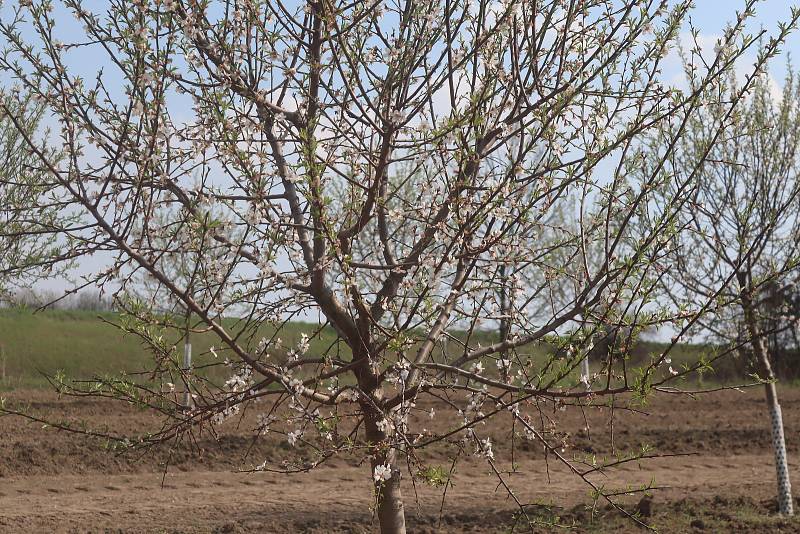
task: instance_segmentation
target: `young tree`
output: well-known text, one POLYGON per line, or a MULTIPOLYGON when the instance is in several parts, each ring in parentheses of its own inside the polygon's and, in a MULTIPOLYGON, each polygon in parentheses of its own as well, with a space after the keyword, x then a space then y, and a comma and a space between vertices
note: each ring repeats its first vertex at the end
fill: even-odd
MULTIPOLYGON (((687 123, 704 103, 697 97, 723 76, 756 41, 743 30, 756 2, 751 0, 722 37, 719 53, 698 72, 699 82, 688 92, 663 86, 660 69, 688 14, 691 2, 624 1, 402 0, 398 2, 149 0, 111 1, 105 13, 93 13, 80 1, 27 0, 0 27, 8 42, 0 58, 2 71, 41 100, 59 123, 64 161, 56 162, 26 134, 30 148, 86 222, 67 236, 113 253, 113 266, 96 275, 97 284, 118 285, 121 301, 133 279, 145 275, 184 306, 217 338, 235 373, 226 383, 196 382, 196 407, 187 414, 158 387, 107 382, 108 390, 158 408, 174 422, 139 444, 145 445, 225 420, 251 404, 263 415, 259 432, 284 432, 290 443, 306 442, 316 453, 293 466, 263 464, 260 469, 307 470, 342 452, 361 452, 368 458, 381 532, 405 532, 400 466, 423 470, 417 452, 431 443, 471 444, 497 474, 493 445, 477 425, 488 417, 510 413, 514 426, 583 477, 603 466, 584 467, 560 454, 560 442, 531 415, 538 404, 562 405, 659 386, 644 379, 661 376, 662 357, 633 372, 623 359, 609 363, 604 378, 590 390, 573 378, 600 320, 622 322, 631 332, 682 318, 652 301, 663 249, 695 175, 675 177, 675 194, 654 214, 646 235, 631 228, 634 215, 652 204, 652 192, 663 180, 660 161, 638 180, 627 176, 634 149, 646 133, 666 120, 687 123), (462 415, 437 434, 412 425, 417 400, 446 398, 462 415), (169 254, 191 254, 200 273, 191 288, 169 275, 169 254), (279 341, 285 322, 296 317, 318 320, 321 325, 292 345, 279 341), (548 227, 548 213, 578 205, 576 234, 548 227), (61 33, 55 22, 64 9, 72 12, 86 31, 83 39, 61 33), (493 325, 504 316, 503 339, 486 342, 481 326, 493 325), (101 72, 86 72, 85 54, 104 54, 107 60, 101 72), (337 334, 332 346, 309 348, 325 327, 337 334), (595 267, 581 260, 589 247, 603 254, 595 267), (446 334, 457 350, 436 351, 446 334), (513 137, 516 148, 510 163, 503 151, 513 137), (560 351, 542 359, 540 349, 555 345, 560 351), (271 325, 272 337, 260 340, 263 325, 271 325)), ((144 301, 127 299, 128 315, 160 357, 173 351, 153 329, 164 321, 144 301)), ((784 25, 756 58, 759 72, 790 29, 784 25)), ((169 381, 174 368, 160 367, 155 380, 169 381)), ((737 97, 718 106, 731 114, 737 97)), ((680 128, 667 146, 674 146, 685 132, 680 128)))
MULTIPOLYGON (((800 82, 790 66, 781 97, 774 97, 771 81, 766 75, 757 79, 746 103, 730 114, 716 105, 706 107, 682 126, 686 132, 667 159, 665 172, 680 177, 694 173, 699 160, 705 160, 689 193, 691 201, 675 222, 684 229, 676 239, 673 260, 663 279, 668 294, 680 305, 715 296, 719 310, 698 320, 699 334, 720 342, 747 347, 754 372, 763 381, 770 415, 778 481, 780 513, 792 515, 793 508, 781 413, 767 341, 771 327, 777 331, 786 314, 780 293, 792 288, 797 279, 800 262, 800 180, 798 162, 800 143, 800 82), (712 142, 720 127, 725 127, 725 143, 712 142), (704 152, 712 145, 710 156, 704 152)), ((702 96, 714 101, 737 95, 740 90, 732 74, 702 96)), ((657 136, 653 141, 652 153, 661 157, 665 138, 657 136)), ((669 186, 661 191, 665 203, 670 203, 676 191, 669 186)))
MULTIPOLYGON (((40 159, 31 152, 26 142, 37 132, 42 114, 42 106, 34 105, 30 100, 0 92, 5 111, 0 112, 0 214, 0 301, 13 298, 13 286, 31 283, 40 277, 52 274, 52 264, 63 262, 66 258, 60 251, 56 238, 57 232, 69 221, 61 209, 61 198, 56 194, 57 184, 51 180, 46 169, 42 168, 40 159), (21 129, 17 128, 10 115, 18 119, 21 129)), ((38 148, 56 162, 56 155, 43 144, 38 148)))

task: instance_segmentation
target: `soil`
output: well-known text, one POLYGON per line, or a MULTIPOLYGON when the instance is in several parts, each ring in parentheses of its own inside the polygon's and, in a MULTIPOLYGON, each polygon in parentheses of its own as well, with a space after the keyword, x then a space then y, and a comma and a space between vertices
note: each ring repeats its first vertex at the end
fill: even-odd
MULTIPOLYGON (((192 446, 169 444, 140 455, 110 452, 103 440, 58 430, 11 415, 0 419, 0 532, 269 532, 282 533, 375 532, 369 469, 354 457, 336 457, 310 472, 288 475, 265 472, 244 472, 266 459, 279 460, 295 453, 280 435, 254 440, 249 420, 233 422, 216 438, 203 433, 192 446)), ((640 512, 642 520, 663 532, 800 532, 800 521, 778 516, 775 503, 775 473, 769 435, 769 423, 761 388, 691 397, 662 395, 633 411, 616 408, 612 419, 608 406, 545 412, 542 417, 557 419, 566 457, 598 457, 637 450, 645 443, 663 457, 631 463, 588 477, 594 484, 622 490, 621 503, 640 512), (651 482, 657 487, 645 497, 635 489, 651 482)), ((511 448, 510 419, 502 415, 476 430, 494 442, 495 465, 527 514, 527 521, 519 521, 521 512, 485 459, 467 455, 458 465, 442 506, 442 490, 405 475, 404 486, 409 532, 643 532, 642 528, 603 501, 593 504, 589 486, 535 444, 515 437, 511 448)), ((76 425, 83 420, 89 428, 132 433, 159 430, 160 418, 112 400, 59 397, 47 391, 31 390, 6 393, 8 406, 26 405, 29 413, 76 425)), ((791 470, 796 484, 800 484, 800 389, 784 388, 780 391, 791 470)), ((446 466, 448 451, 442 444, 425 453, 425 462, 446 466)), ((422 413, 434 406, 438 414, 428 428, 454 420, 443 405, 419 405, 422 413)))

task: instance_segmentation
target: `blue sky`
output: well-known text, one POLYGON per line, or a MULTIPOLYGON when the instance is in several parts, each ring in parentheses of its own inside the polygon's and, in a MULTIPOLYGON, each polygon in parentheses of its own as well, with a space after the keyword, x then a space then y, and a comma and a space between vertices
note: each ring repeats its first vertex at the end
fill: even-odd
MULTIPOLYGON (((734 19, 736 11, 741 10, 744 0, 695 0, 696 8, 692 13, 691 17, 693 25, 703 34, 721 34, 727 22, 734 19)), ((787 0, 764 0, 756 6, 756 17, 750 20, 749 28, 753 33, 762 27, 771 33, 777 31, 778 23, 790 19, 791 6, 798 3, 787 0)), ((795 31, 788 39, 783 50, 784 54, 790 54, 794 62, 800 58, 800 35, 795 31)), ((770 71, 778 80, 782 80, 785 73, 785 59, 779 59, 771 66, 770 71)))
MULTIPOLYGON (((745 3, 741 0, 696 0, 696 8, 693 13, 692 18, 697 27, 708 32, 720 31, 724 26, 726 21, 733 19, 737 10, 745 3)), ((757 7, 757 22, 764 25, 768 29, 775 28, 779 21, 788 19, 793 2, 785 0, 763 0, 757 7)), ((799 45, 800 41, 796 37, 793 41, 795 47, 799 45)))

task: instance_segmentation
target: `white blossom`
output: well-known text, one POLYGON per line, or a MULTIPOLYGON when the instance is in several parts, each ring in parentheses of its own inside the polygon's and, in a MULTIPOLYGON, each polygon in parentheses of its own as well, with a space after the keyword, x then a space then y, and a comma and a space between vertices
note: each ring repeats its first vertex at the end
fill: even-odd
POLYGON ((287 440, 290 445, 294 447, 296 444, 298 440, 302 435, 302 431, 300 430, 296 430, 289 432, 287 435, 287 440))
POLYGON ((390 122, 395 126, 399 126, 405 119, 405 116, 401 110, 391 110, 389 117, 390 122))
POLYGON ((376 483, 381 484, 389 480, 392 476, 392 472, 391 468, 388 464, 386 465, 377 465, 374 470, 373 476, 376 483))

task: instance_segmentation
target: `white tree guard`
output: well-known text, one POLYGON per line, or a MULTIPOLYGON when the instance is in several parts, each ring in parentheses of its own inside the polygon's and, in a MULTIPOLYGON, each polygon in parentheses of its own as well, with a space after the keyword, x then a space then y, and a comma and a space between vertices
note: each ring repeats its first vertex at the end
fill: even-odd
POLYGON ((581 365, 582 368, 581 373, 581 381, 585 384, 587 389, 591 389, 590 382, 589 356, 587 354, 583 359, 581 365))
POLYGON ((779 403, 774 403, 770 408, 772 423, 772 436, 778 482, 778 502, 780 513, 788 516, 793 515, 793 503, 786 451, 781 410, 779 403))
MULTIPOLYGON (((191 368, 192 352, 191 343, 186 342, 184 346, 184 353, 183 366, 184 370, 187 374, 191 372, 191 368)), ((186 408, 192 408, 192 398, 190 390, 187 379, 187 383, 185 387, 184 397, 184 401, 183 403, 186 408)))

